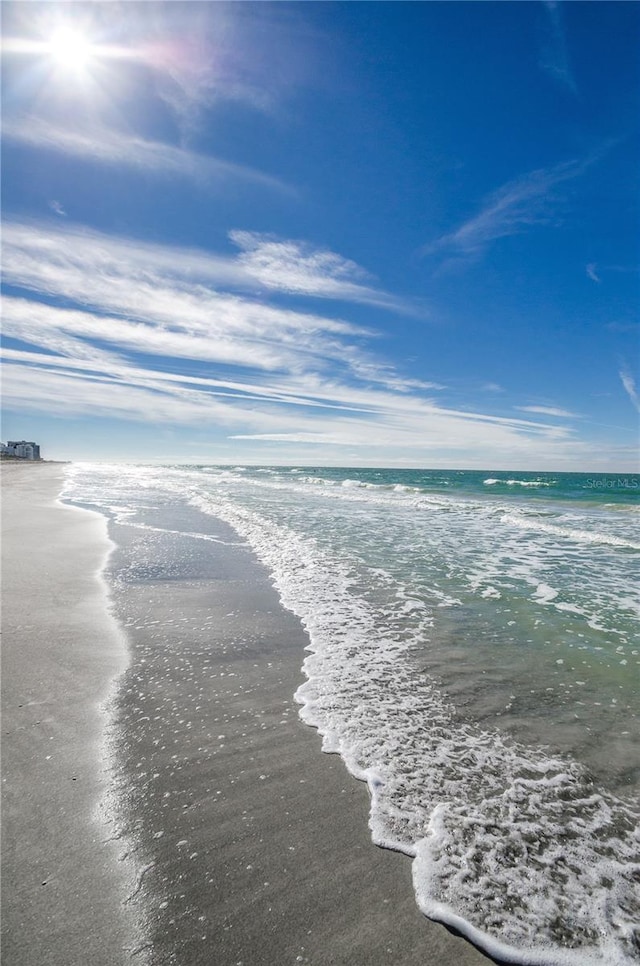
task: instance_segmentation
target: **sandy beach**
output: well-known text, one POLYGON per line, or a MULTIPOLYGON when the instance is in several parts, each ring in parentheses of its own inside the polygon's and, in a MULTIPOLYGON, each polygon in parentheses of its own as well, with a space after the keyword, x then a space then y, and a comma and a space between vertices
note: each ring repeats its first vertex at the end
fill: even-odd
POLYGON ((63 464, 2 464, 2 478, 2 962, 10 966, 124 963, 135 944, 131 913, 122 905, 130 886, 115 844, 105 844, 105 831, 93 814, 106 788, 101 746, 105 717, 99 707, 113 678, 126 664, 125 640, 106 610, 106 589, 98 575, 110 547, 104 517, 55 503, 65 473, 63 464))
POLYGON ((338 757, 321 754, 319 736, 300 721, 292 696, 300 683, 305 635, 297 619, 283 609, 266 573, 230 528, 204 513, 198 530, 206 540, 111 525, 110 534, 117 546, 107 565, 114 615, 125 632, 130 663, 126 666, 123 635, 109 614, 105 586, 97 575, 109 548, 103 517, 54 503, 64 471, 60 465, 3 467, 3 934, 3 960, 8 966, 149 963, 153 966, 280 966, 287 963, 422 966, 479 966, 490 961, 468 943, 422 917, 415 904, 408 858, 372 846, 367 826, 368 796, 365 786, 351 778, 338 757), (113 807, 108 828, 96 805, 107 793, 113 807), (107 716, 98 708, 117 674, 107 716), (100 739, 106 727, 108 756, 100 739))

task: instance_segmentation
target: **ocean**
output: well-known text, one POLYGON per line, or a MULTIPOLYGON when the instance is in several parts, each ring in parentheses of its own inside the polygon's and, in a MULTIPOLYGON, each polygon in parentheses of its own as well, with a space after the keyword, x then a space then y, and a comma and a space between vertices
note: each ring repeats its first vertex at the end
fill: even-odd
MULTIPOLYGON (((301 718, 322 733, 324 751, 339 753, 351 774, 368 783, 371 799, 370 830, 375 843, 411 855, 416 901, 426 915, 454 927, 492 955, 514 963, 577 966, 623 966, 640 961, 640 477, 631 475, 283 467, 73 464, 69 469, 64 500, 98 509, 119 524, 150 535, 172 532, 187 546, 215 538, 197 529, 203 513, 226 521, 268 569, 283 605, 300 619, 310 643, 300 658, 306 680, 295 695, 301 718)), ((137 576, 169 574, 178 565, 148 541, 135 565, 137 576)))

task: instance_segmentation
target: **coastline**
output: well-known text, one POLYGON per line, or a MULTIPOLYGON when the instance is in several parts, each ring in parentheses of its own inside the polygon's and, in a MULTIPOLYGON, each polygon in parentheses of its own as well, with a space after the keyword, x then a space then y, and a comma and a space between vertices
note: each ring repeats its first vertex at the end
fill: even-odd
POLYGON ((116 774, 117 824, 136 855, 141 875, 137 902, 144 918, 154 966, 176 962, 190 966, 274 966, 281 963, 340 964, 359 966, 481 966, 491 961, 466 941, 421 915, 413 892, 410 859, 373 845, 368 827, 369 797, 366 785, 353 779, 338 755, 322 754, 320 735, 301 721, 294 694, 304 679, 301 668, 307 639, 298 619, 282 607, 268 572, 233 529, 220 519, 189 507, 169 520, 150 511, 145 528, 109 522, 116 549, 109 562, 108 579, 116 584, 115 610, 127 633, 132 657, 112 706, 112 739, 119 750, 116 774))
POLYGON ((106 613, 106 592, 95 574, 109 552, 104 518, 52 502, 64 472, 58 467, 10 482, 8 509, 17 515, 13 538, 4 544, 5 568, 14 574, 5 585, 5 721, 5 855, 4 950, 14 966, 41 962, 51 966, 132 961, 185 966, 270 966, 290 962, 363 966, 480 966, 491 961, 468 942, 425 918, 417 909, 407 857, 374 847, 367 826, 369 801, 365 785, 351 778, 338 755, 321 754, 319 735, 300 720, 293 696, 300 683, 306 637, 297 619, 283 609, 267 573, 228 526, 204 514, 198 530, 211 534, 207 542, 167 532, 146 535, 110 520, 109 534, 116 543, 104 575, 115 589, 111 605, 127 636, 130 661, 124 668, 121 633, 106 613), (109 679, 121 672, 110 698, 107 741, 118 842, 106 855, 91 811, 102 786, 96 771, 96 748, 106 719, 95 712, 109 679), (91 552, 93 595, 80 567, 64 598, 65 622, 50 612, 65 570, 91 552), (87 647, 74 615, 79 607, 106 635, 108 655, 87 647), (62 552, 53 543, 81 527, 85 543, 62 552), (47 719, 40 705, 17 706, 23 692, 32 703, 46 679, 47 719), (115 848, 130 850, 134 861, 112 868, 115 848), (90 680, 90 697, 69 702, 70 693, 90 680), (143 538, 148 541, 148 561, 166 561, 166 569, 140 566, 145 553, 143 538), (124 885, 124 875, 135 861, 138 876, 124 885), (133 921, 143 924, 144 939, 133 934, 133 921), (56 746, 56 756, 47 761, 48 743, 56 746))

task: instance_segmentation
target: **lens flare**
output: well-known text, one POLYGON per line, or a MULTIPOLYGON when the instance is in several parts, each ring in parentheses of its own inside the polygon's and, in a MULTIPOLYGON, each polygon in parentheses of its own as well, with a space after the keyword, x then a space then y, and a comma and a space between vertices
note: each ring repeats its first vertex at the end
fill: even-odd
POLYGON ((68 70, 80 72, 84 70, 93 58, 93 46, 86 36, 72 28, 65 27, 56 30, 47 45, 49 53, 60 66, 68 70))

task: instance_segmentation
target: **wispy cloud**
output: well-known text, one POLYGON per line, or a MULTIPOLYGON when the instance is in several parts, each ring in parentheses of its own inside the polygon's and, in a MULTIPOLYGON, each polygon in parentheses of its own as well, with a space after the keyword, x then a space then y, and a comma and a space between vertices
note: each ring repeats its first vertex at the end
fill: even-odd
MULTIPOLYGON (((216 425, 235 437, 280 444, 297 439, 310 446, 368 447, 370 451, 425 460, 434 452, 474 454, 512 464, 556 453, 562 465, 582 450, 564 427, 529 419, 458 410, 434 402, 425 393, 436 390, 436 383, 406 378, 371 353, 366 344, 375 333, 330 315, 296 311, 272 301, 296 291, 286 275, 279 277, 268 302, 220 288, 224 281, 241 292, 258 283, 240 258, 141 244, 60 224, 10 225, 4 233, 5 282, 14 288, 4 302, 5 355, 3 389, 6 407, 71 417, 81 413, 157 424, 216 425)), ((302 247, 304 287, 327 297, 322 284, 323 265, 329 284, 359 285, 365 274, 340 256, 313 258, 313 250, 302 247)), ((349 290, 353 301, 361 294, 349 290)))
POLYGON ((2 131, 5 140, 30 146, 39 150, 51 151, 98 164, 135 168, 147 173, 193 178, 202 182, 238 180, 286 193, 294 190, 276 178, 250 167, 191 151, 162 142, 144 139, 110 128, 97 126, 84 130, 57 125, 34 116, 17 120, 4 120, 2 131))
POLYGON ((423 249, 423 254, 438 253, 448 253, 471 257, 479 255, 492 243, 499 239, 521 233, 535 226, 552 224, 556 217, 556 205, 550 191, 560 183, 573 179, 582 173, 590 162, 572 160, 544 169, 537 169, 507 183, 486 198, 479 212, 452 232, 446 234, 423 249))
MULTIPOLYGON (((258 53, 267 38, 257 45, 252 29, 256 17, 238 17, 232 6, 219 4, 199 4, 194 6, 187 21, 183 16, 176 17, 171 7, 166 7, 156 14, 152 28, 153 39, 148 45, 151 63, 157 73, 156 81, 159 95, 170 107, 186 130, 197 125, 201 108, 223 100, 242 103, 261 111, 270 111, 274 104, 274 83, 269 83, 263 73, 263 60, 258 53)), ((149 29, 145 22, 144 28, 148 37, 149 29)))
POLYGON ((613 138, 604 142, 585 157, 562 162, 550 167, 533 170, 508 182, 488 195, 482 203, 478 212, 456 229, 425 245, 420 252, 424 255, 439 254, 456 258, 471 259, 478 257, 494 242, 502 238, 524 233, 537 226, 556 226, 561 222, 562 206, 562 195, 554 190, 558 186, 579 177, 606 155, 616 143, 613 138))
POLYGON ((230 238, 243 251, 238 262, 249 274, 267 288, 294 294, 360 302, 404 312, 414 311, 408 302, 397 298, 368 284, 369 276, 355 263, 329 250, 319 249, 300 241, 282 240, 272 236, 246 231, 231 231, 230 238))
MULTIPOLYGON (((245 232, 231 232, 235 240, 241 236, 254 239, 255 249, 249 256, 216 254, 199 249, 154 244, 120 236, 109 236, 71 224, 67 226, 6 222, 3 236, 6 278, 24 286, 38 288, 47 277, 56 294, 91 304, 91 293, 114 310, 132 312, 131 299, 140 304, 146 292, 153 304, 148 311, 161 311, 163 295, 172 284, 175 298, 181 291, 184 301, 189 301, 189 288, 197 283, 217 287, 208 297, 222 303, 225 297, 217 289, 254 293, 264 290, 291 295, 302 295, 329 300, 370 304, 405 314, 419 314, 413 302, 356 281, 369 277, 359 266, 335 253, 297 242, 271 239, 265 243, 269 254, 263 259, 262 237, 245 232), (137 292, 128 293, 126 288, 132 276, 137 278, 137 292), (93 272, 93 285, 87 290, 84 276, 93 272), (49 262, 52 270, 43 271, 49 262)), ((365 333, 365 329, 340 320, 325 319, 318 328, 328 327, 335 332, 365 333)), ((183 303, 181 312, 191 314, 183 303)), ((262 309, 268 315, 271 308, 262 309)))
MULTIPOLYGON (((180 3, 158 6, 153 26, 156 38, 154 63, 160 95, 174 112, 184 131, 198 127, 201 107, 226 101, 242 107, 270 114, 278 112, 290 91, 299 91, 320 68, 323 53, 328 41, 324 32, 310 29, 309 21, 290 9, 285 16, 267 4, 221 4, 200 3, 192 5, 188 19, 180 12, 180 3)), ((149 37, 149 18, 145 10, 136 13, 139 35, 149 37)))
POLYGON ((593 281, 597 283, 601 283, 601 279, 597 273, 595 263, 589 263, 586 267, 586 273, 589 278, 593 281))
POLYGON ((565 418, 577 418, 577 414, 568 411, 560 408, 548 406, 534 406, 519 406, 515 408, 519 411, 533 413, 552 417, 565 418))
MULTIPOLYGON (((294 15, 284 18, 260 6, 239 9, 233 4, 193 4, 186 19, 179 4, 142 5, 123 3, 107 5, 72 5, 63 11, 58 4, 49 4, 35 13, 12 9, 2 43, 3 53, 14 57, 50 58, 50 37, 61 26, 78 30, 91 43, 91 67, 86 70, 84 80, 92 80, 94 93, 102 95, 104 86, 108 86, 112 103, 121 93, 128 97, 130 81, 139 82, 141 71, 146 71, 145 97, 160 98, 171 109, 184 132, 198 124, 200 108, 227 101, 256 110, 273 112, 283 92, 302 83, 315 59, 309 31, 294 15)), ((48 64, 48 79, 55 77, 55 63, 48 64)))
POLYGON ((627 368, 623 368, 618 372, 623 386, 635 408, 640 412, 640 396, 638 392, 635 379, 627 368))
MULTIPOLYGON (((36 294, 37 299, 7 299, 5 306, 5 334, 58 351, 60 337, 118 346, 136 353, 213 362, 271 371, 323 370, 330 361, 337 372, 350 373, 353 378, 378 384, 418 388, 418 381, 411 385, 388 366, 382 366, 358 343, 371 338, 375 333, 337 317, 298 310, 246 296, 263 286, 239 257, 144 243, 84 230, 74 225, 23 224, 7 222, 3 233, 5 283, 36 294), (41 304, 42 296, 75 304, 76 308, 41 304)), ((334 298, 359 301, 373 298, 368 289, 362 294, 354 282, 334 291, 334 298)), ((288 292, 294 287, 283 268, 271 290, 288 292)), ((308 290, 316 290, 326 299, 319 267, 308 290)), ((341 260, 335 254, 330 263, 341 260)), ((353 266, 356 276, 362 272, 353 266)))
POLYGON ((60 202, 56 200, 51 200, 49 204, 50 209, 58 215, 66 218, 67 214, 64 208, 60 202))
POLYGON ((540 67, 574 95, 578 93, 576 82, 571 67, 568 53, 566 35, 561 6, 558 0, 545 0, 544 6, 548 15, 548 35, 541 54, 540 67))
POLYGON ((450 410, 413 398, 398 400, 383 392, 369 391, 366 395, 368 404, 365 409, 343 405, 339 401, 349 388, 336 382, 327 383, 324 391, 331 396, 332 404, 319 406, 304 398, 270 396, 266 385, 258 394, 211 391, 163 378, 163 374, 147 370, 114 369, 107 373, 48 363, 40 356, 37 365, 29 361, 30 353, 12 359, 11 349, 4 365, 4 403, 25 412, 44 412, 66 417, 89 415, 168 425, 213 425, 226 429, 231 438, 277 443, 304 442, 314 447, 331 445, 387 453, 387 459, 397 453, 411 453, 416 460, 428 458, 428 453, 454 455, 463 452, 477 460, 490 458, 514 466, 522 460, 534 461, 544 455, 563 464, 588 453, 585 445, 568 439, 555 428, 480 414, 450 410))
POLYGON ((310 45, 295 26, 296 17, 281 18, 257 6, 241 9, 232 4, 193 4, 186 19, 176 4, 139 5, 121 4, 71 4, 63 12, 58 4, 45 5, 33 14, 14 5, 3 47, 8 71, 32 61, 31 107, 25 107, 30 97, 20 96, 4 106, 3 141, 105 167, 130 169, 168 179, 187 178, 211 189, 233 182, 295 196, 298 191, 278 177, 220 155, 220 149, 210 148, 213 137, 210 123, 206 131, 207 151, 198 151, 201 109, 232 101, 236 109, 274 111, 284 90, 293 89, 305 74, 304 57, 310 45), (86 38, 90 55, 79 82, 69 85, 69 75, 52 55, 51 38, 61 24, 86 38), (155 119, 163 120, 162 135, 127 130, 119 119, 145 116, 147 125, 155 119), (166 135, 167 119, 174 128, 173 137, 166 135), (132 96, 136 102, 136 111, 129 110, 132 96))

